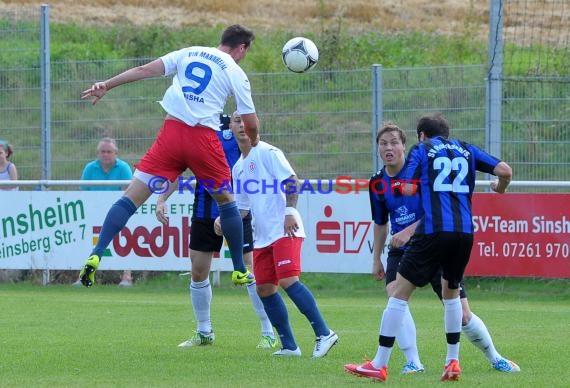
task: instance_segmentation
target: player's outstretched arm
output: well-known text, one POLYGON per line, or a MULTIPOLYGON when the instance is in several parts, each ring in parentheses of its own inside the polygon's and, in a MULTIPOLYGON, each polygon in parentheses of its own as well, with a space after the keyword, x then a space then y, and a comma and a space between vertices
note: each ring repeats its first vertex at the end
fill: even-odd
POLYGON ((161 59, 157 59, 144 65, 131 68, 105 81, 94 83, 90 88, 83 91, 81 95, 81 99, 86 99, 94 97, 92 104, 94 105, 110 90, 115 87, 128 83, 147 78, 163 76, 165 71, 164 65, 161 59))

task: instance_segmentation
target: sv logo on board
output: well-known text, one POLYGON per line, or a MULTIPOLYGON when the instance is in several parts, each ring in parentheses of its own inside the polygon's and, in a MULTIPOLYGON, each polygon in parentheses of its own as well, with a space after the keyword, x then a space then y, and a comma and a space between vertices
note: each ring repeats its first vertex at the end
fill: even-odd
POLYGON ((360 253, 365 241, 372 254, 373 242, 366 240, 372 223, 371 221, 343 221, 345 222, 334 221, 331 219, 333 212, 332 206, 326 205, 324 208, 324 216, 330 220, 324 221, 320 221, 316 223, 316 248, 319 253, 360 253))

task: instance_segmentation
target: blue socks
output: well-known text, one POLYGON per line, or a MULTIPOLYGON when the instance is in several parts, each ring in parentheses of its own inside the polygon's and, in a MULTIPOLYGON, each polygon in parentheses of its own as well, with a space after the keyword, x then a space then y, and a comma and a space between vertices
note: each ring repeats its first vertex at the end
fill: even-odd
MULTIPOLYGON (((304 314, 309 321, 314 331, 316 337, 329 335, 330 331, 322 317, 312 293, 308 290, 304 284, 299 281, 293 284, 285 290, 288 295, 302 314, 304 314)), ((267 316, 279 335, 283 349, 295 350, 297 347, 290 324, 286 305, 278 292, 269 296, 260 298, 263 304, 267 316)))
POLYGON ((242 218, 240 214, 235 201, 230 202, 219 206, 220 220, 224 236, 226 239, 231 255, 234 269, 243 273, 247 271, 243 259, 243 227, 242 218))
POLYGON ((317 305, 314 297, 307 287, 299 281, 297 281, 290 286, 285 290, 288 295, 302 314, 304 314, 309 321, 317 337, 324 335, 329 335, 330 331, 323 318, 317 305))
POLYGON ((260 297, 266 313, 271 323, 275 328, 280 338, 280 340, 283 349, 293 350, 297 349, 297 345, 295 341, 289 321, 287 308, 283 300, 278 292, 277 292, 267 297, 260 297))
POLYGON ((92 255, 96 255, 101 258, 106 248, 114 238, 126 224, 130 217, 135 213, 137 208, 129 198, 125 197, 121 197, 109 210, 105 219, 96 245, 92 252, 92 255))

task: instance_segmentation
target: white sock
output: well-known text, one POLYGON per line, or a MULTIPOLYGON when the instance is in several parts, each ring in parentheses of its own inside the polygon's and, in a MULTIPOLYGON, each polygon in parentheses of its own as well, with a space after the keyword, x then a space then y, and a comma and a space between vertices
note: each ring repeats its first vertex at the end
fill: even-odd
POLYGON ((252 304, 252 306, 261 323, 261 336, 268 336, 275 339, 275 336, 272 325, 264 309, 263 303, 257 293, 256 288, 256 281, 251 283, 247 284, 247 291, 252 304))
POLYGON ((189 289, 190 289, 190 295, 195 318, 197 322, 197 331, 204 333, 209 333, 212 331, 211 316, 210 312, 211 310, 212 291, 209 279, 199 282, 191 281, 189 289))
MULTIPOLYGON (((408 301, 403 300, 392 297, 390 297, 382 316, 380 328, 380 335, 387 337, 396 337, 402 326, 402 323, 408 307, 408 301)), ((388 365, 388 363, 393 347, 379 346, 375 357, 371 362, 375 368, 380 368, 388 365)))
MULTIPOLYGON (((462 313, 462 308, 459 296, 457 298, 451 299, 443 299, 444 308, 445 334, 454 333, 461 333, 462 313)), ((453 359, 459 359, 459 355, 460 341, 455 344, 447 344, 447 349, 446 364, 453 359)))
POLYGON ((482 351, 487 359, 492 363, 498 358, 502 358, 495 348, 490 334, 484 322, 476 315, 472 312, 472 317, 467 325, 463 326, 462 331, 472 344, 482 351))
POLYGON ((396 341, 398 345, 404 354, 408 363, 411 362, 420 367, 422 366, 419 356, 417 345, 417 341, 416 328, 415 323, 410 311, 409 307, 407 305, 401 329, 396 336, 396 341))

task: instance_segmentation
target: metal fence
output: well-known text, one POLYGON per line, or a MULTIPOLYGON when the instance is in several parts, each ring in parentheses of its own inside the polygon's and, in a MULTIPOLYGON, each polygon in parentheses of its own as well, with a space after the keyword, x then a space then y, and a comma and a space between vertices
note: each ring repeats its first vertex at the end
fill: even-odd
POLYGON ((39 69, 40 63, 39 55, 40 51, 40 8, 30 8, 28 12, 20 13, 11 12, 1 15, 0 20, 0 85, 0 138, 14 145, 15 152, 11 159, 17 166, 22 177, 40 177, 41 163, 40 155, 41 151, 41 104, 40 73, 39 69))
MULTIPOLYGON (((249 74, 257 110, 261 121, 263 139, 280 147, 287 153, 299 176, 308 179, 328 179, 342 174, 357 178, 369 177, 378 165, 373 142, 374 134, 381 120, 393 120, 412 134, 417 117, 426 112, 443 111, 450 121, 454 135, 489 149, 487 116, 489 109, 489 65, 472 66, 457 65, 436 67, 384 68, 377 66, 347 71, 313 71, 302 75, 290 73, 249 74)), ((99 137, 110 136, 117 139, 121 158, 134 165, 152 142, 165 114, 157 103, 170 82, 167 78, 154 79, 123 86, 112 91, 95 107, 79 99, 80 92, 94 82, 151 59, 145 58, 121 60, 52 62, 47 69, 49 82, 49 136, 42 138, 42 105, 46 90, 41 87, 43 77, 40 60, 42 28, 40 11, 23 22, 21 15, 0 15, 0 49, 2 60, 0 67, 0 136, 15 146, 13 160, 18 167, 21 179, 79 179, 84 163, 95 158, 95 148, 99 137), (47 149, 50 157, 47 167, 42 158, 42 149, 47 149), (6 46, 7 37, 17 37, 17 45, 6 46)), ((570 134, 570 103, 567 76, 513 77, 501 73, 502 90, 500 128, 501 156, 514 166, 517 180, 568 180, 570 134)), ((227 106, 230 114, 232 104, 231 100, 227 106)))
POLYGON ((490 40, 490 48, 497 44, 496 50, 502 53, 502 63, 500 77, 502 84, 502 112, 501 127, 502 157, 513 166, 517 179, 522 176, 526 179, 539 180, 568 180, 570 176, 570 111, 570 29, 563 24, 570 19, 570 0, 549 0, 545 1, 527 0, 492 0, 500 12, 500 7, 504 7, 503 13, 498 13, 501 19, 491 18, 490 23, 501 26, 501 39, 490 40))

